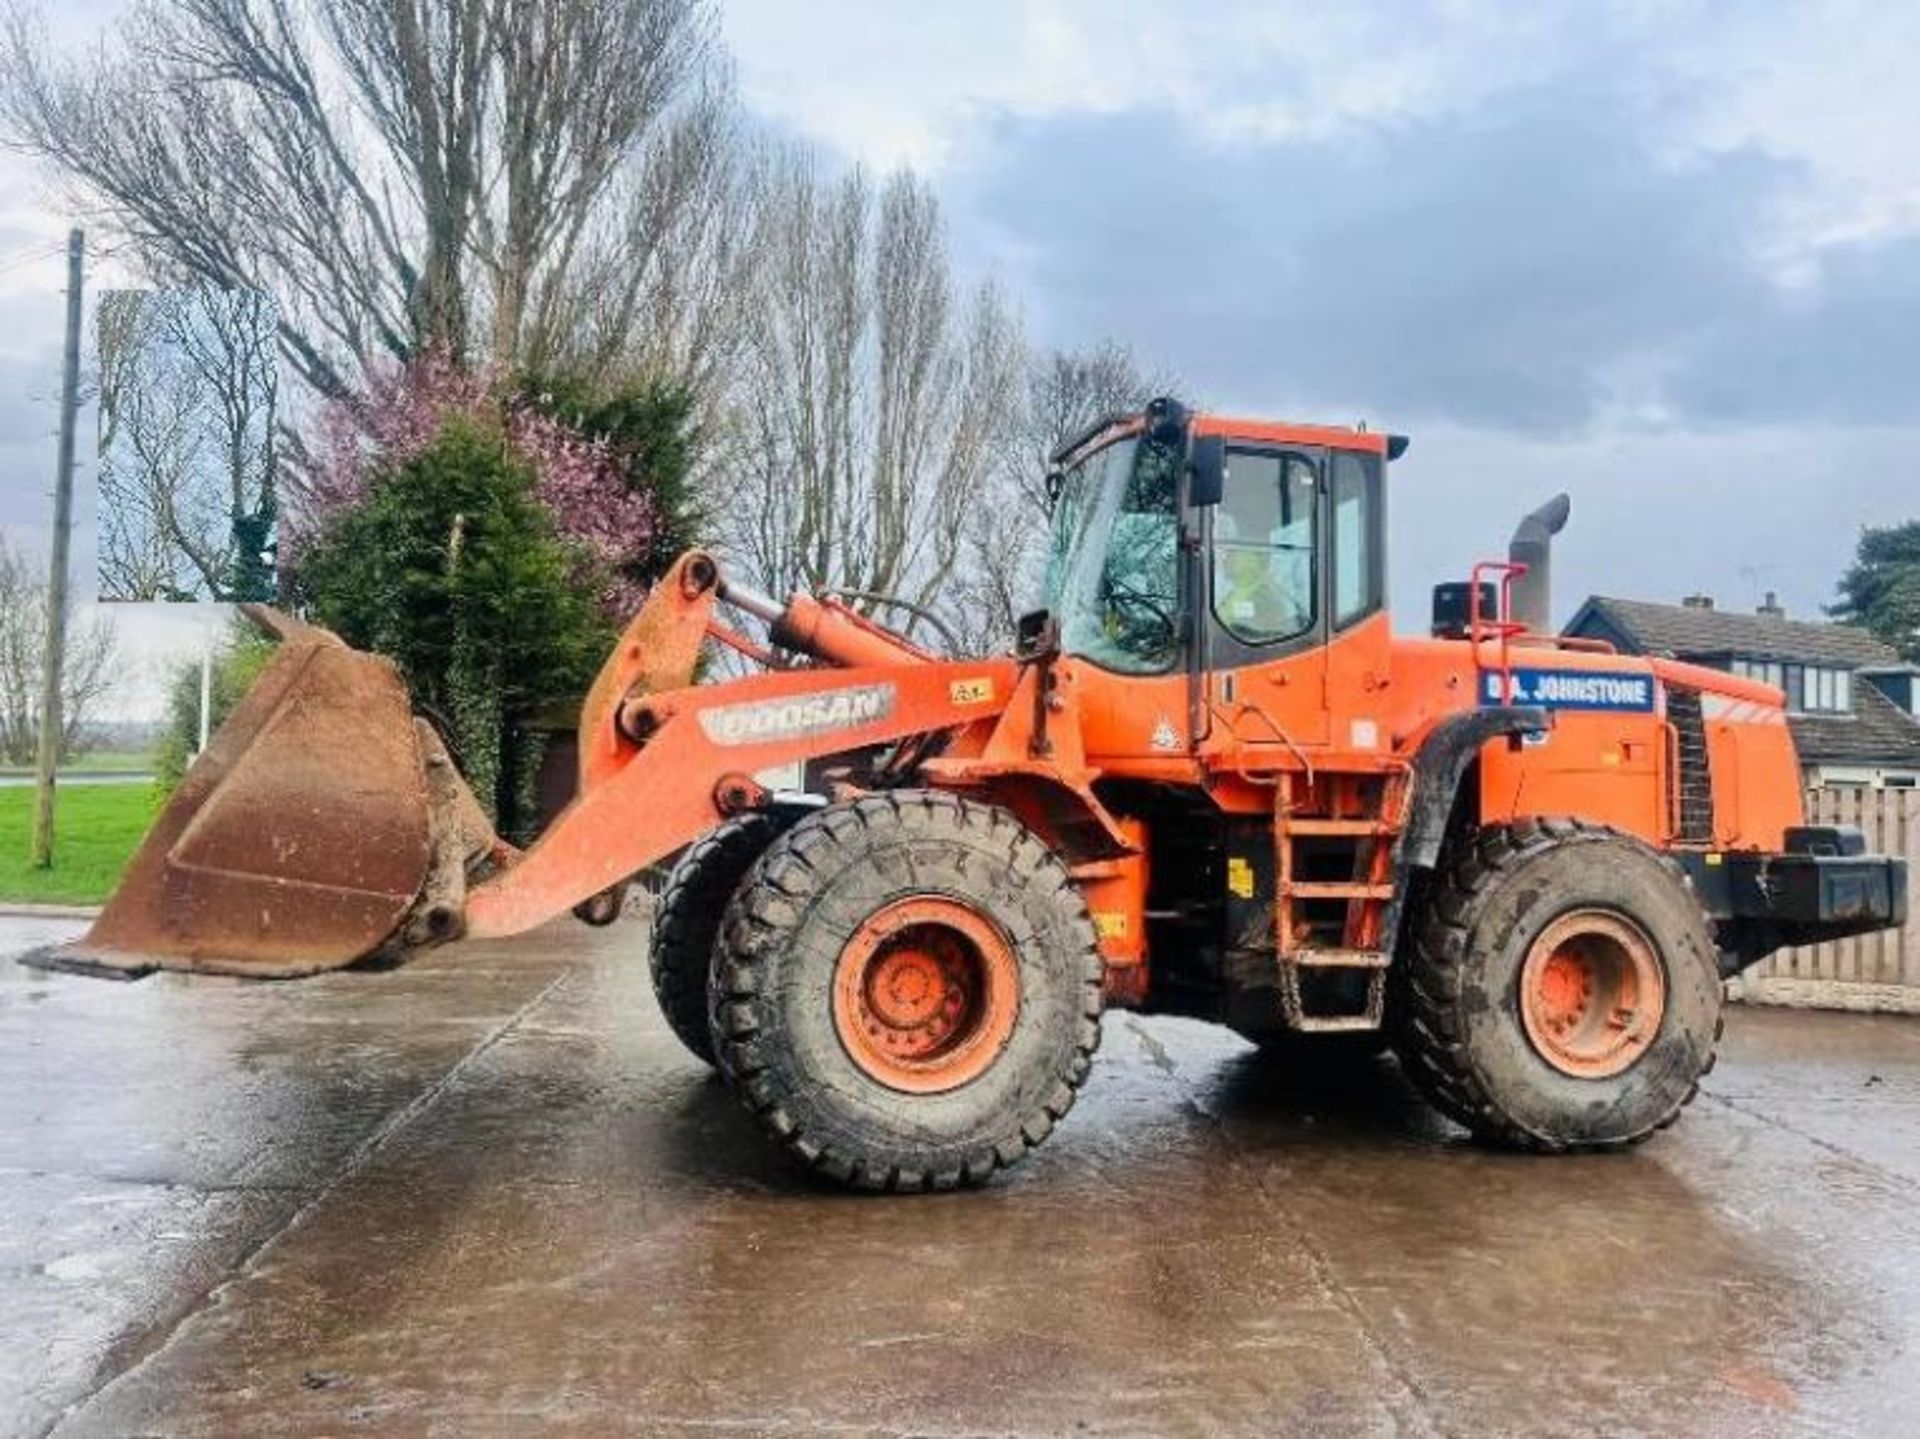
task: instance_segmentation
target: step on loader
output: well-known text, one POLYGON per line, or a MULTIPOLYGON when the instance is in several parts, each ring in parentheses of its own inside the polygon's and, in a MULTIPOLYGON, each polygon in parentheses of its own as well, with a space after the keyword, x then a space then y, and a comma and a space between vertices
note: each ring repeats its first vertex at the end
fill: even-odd
POLYGON ((271 611, 255 615, 282 639, 277 656, 186 778, 88 935, 37 961, 129 977, 160 968, 269 978, 398 961, 447 940, 511 937, 569 913, 608 923, 633 875, 678 855, 651 927, 651 973, 672 1031, 725 1078, 772 1139, 817 1171, 857 1187, 912 1190, 978 1182, 1047 1139, 1087 1077, 1105 1006, 1201 1016, 1306 1064, 1392 1049, 1439 1110, 1485 1140, 1539 1152, 1628 1146, 1673 1121, 1713 1061, 1724 979, 1780 947, 1901 924, 1907 875, 1848 830, 1808 825, 1781 691, 1738 676, 1550 635, 1547 575, 1565 498, 1526 518, 1506 559, 1436 591, 1431 634, 1395 636, 1386 600, 1386 472, 1405 439, 1364 430, 1236 420, 1164 402, 1096 424, 1057 453, 1044 609, 1024 618, 1012 652, 984 659, 936 655, 832 596, 767 597, 695 551, 674 564, 608 657, 580 713, 578 794, 524 853, 498 840, 389 664, 271 611), (749 677, 693 683, 704 644, 727 644, 764 666, 749 677), (757 775, 805 761, 813 793, 773 792, 757 775), (764 645, 726 615, 764 623, 764 645))

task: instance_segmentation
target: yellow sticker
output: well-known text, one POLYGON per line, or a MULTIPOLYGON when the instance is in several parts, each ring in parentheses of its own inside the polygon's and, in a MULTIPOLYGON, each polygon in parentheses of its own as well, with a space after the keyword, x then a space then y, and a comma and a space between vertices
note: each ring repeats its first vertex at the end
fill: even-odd
POLYGON ((950 702, 956 704, 977 704, 989 702, 994 698, 994 685, 990 677, 952 681, 949 688, 950 702))
POLYGON ((1247 859, 1235 856, 1228 859, 1227 884, 1230 892, 1237 897, 1250 900, 1254 894, 1254 873, 1247 859))
POLYGON ((1705 864, 1711 867, 1721 866, 1723 863, 1723 855, 1716 852, 1707 853, 1704 860, 1705 864))
POLYGON ((1128 931, 1128 918, 1126 912, 1094 912, 1092 916, 1097 935, 1101 939, 1115 939, 1124 938, 1128 931))

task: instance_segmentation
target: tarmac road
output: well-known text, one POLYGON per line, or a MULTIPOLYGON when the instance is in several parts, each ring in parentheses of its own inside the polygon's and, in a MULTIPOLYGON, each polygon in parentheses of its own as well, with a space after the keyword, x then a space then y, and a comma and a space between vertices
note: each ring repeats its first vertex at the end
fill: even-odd
MULTIPOLYGON (((1920 1020, 1736 1010, 1709 1091, 1681 1125, 1629 1155, 1543 1161, 1477 1150, 1412 1100, 1390 1065, 1345 1090, 1301 1086, 1220 1030, 1115 1013, 1083 1102, 1031 1162, 981 1193, 895 1199, 842 1196, 798 1178, 664 1029, 648 994, 640 926, 595 931, 568 924, 524 943, 447 949, 401 971, 272 984, 166 976, 126 985, 0 966, 0 1431, 73 1435, 738 1431, 881 1433, 1912 1433, 1920 1423, 1920 1020)), ((0 951, 61 928, 0 920, 0 951)))

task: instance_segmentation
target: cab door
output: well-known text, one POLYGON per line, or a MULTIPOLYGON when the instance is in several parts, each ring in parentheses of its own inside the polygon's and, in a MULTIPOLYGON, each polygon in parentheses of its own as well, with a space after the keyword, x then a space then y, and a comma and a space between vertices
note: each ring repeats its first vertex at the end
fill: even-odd
POLYGON ((1204 510, 1198 594, 1204 658, 1205 734, 1199 748, 1229 758, 1234 750, 1255 761, 1293 749, 1323 748, 1328 742, 1325 574, 1326 452, 1318 447, 1228 445, 1226 476, 1219 503, 1204 510))

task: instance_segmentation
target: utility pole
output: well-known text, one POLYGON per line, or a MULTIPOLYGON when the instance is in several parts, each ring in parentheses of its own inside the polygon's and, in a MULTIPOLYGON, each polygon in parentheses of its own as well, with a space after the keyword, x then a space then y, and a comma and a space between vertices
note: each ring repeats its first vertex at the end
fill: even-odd
POLYGON ((194 754, 196 758, 207 749, 210 737, 210 718, 212 689, 213 649, 210 641, 202 653, 201 664, 198 727, 198 744, 194 754))
POLYGON ((65 640, 67 628, 68 578, 79 383, 84 234, 76 227, 69 234, 66 330, 56 479, 52 555, 48 579, 47 623, 36 766, 37 793, 32 845, 32 865, 38 869, 52 866, 56 770, 63 730, 62 695, 65 640))

